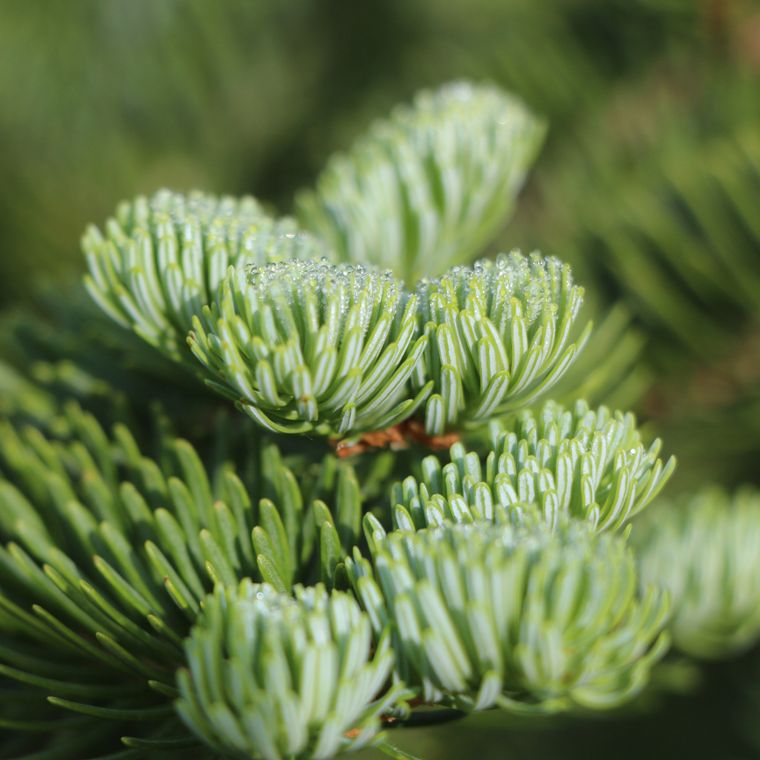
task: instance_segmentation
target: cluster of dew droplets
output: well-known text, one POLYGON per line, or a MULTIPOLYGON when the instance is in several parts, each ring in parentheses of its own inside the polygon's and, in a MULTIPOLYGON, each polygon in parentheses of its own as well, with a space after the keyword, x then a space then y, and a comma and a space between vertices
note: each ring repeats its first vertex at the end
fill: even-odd
POLYGON ((437 280, 429 277, 419 279, 416 285, 415 290, 418 300, 418 311, 422 318, 423 322, 429 321, 434 318, 432 311, 432 302, 431 297, 438 289, 437 284, 437 280))
POLYGON ((558 313, 564 277, 569 276, 567 268, 558 260, 552 257, 542 257, 538 252, 525 256, 518 251, 498 255, 495 260, 480 260, 469 266, 456 265, 439 278, 424 278, 417 283, 416 292, 420 302, 419 311, 423 321, 442 321, 444 304, 460 309, 466 308, 479 317, 495 318, 496 313, 502 314, 499 327, 504 328, 503 320, 511 311, 509 304, 513 297, 520 302, 523 317, 528 325, 533 324, 543 313, 558 313))
POLYGON ((445 313, 448 307, 464 308, 469 293, 468 280, 473 271, 470 267, 457 265, 439 277, 433 278, 424 278, 418 281, 415 291, 419 302, 418 310, 424 321, 432 321, 437 323, 445 321, 445 313))
POLYGON ((554 312, 560 295, 563 267, 562 263, 552 257, 544 257, 535 252, 526 257, 516 252, 498 256, 495 265, 495 284, 506 286, 510 296, 518 297, 522 303, 524 316, 530 326, 548 307, 554 312))
POLYGON ((342 324, 354 304, 361 303, 360 323, 365 330, 376 306, 381 305, 386 298, 389 303, 397 301, 398 284, 390 271, 378 270, 371 266, 346 264, 333 264, 325 257, 317 259, 292 259, 264 264, 254 264, 246 267, 246 276, 257 300, 270 303, 276 307, 278 302, 287 304, 290 309, 298 309, 305 300, 306 293, 315 295, 321 314, 326 315, 328 305, 337 304, 342 324))
POLYGON ((448 270, 445 274, 437 278, 425 278, 419 281, 416 290, 424 318, 440 321, 441 316, 439 312, 443 304, 451 304, 460 309, 467 307, 475 310, 477 316, 486 316, 489 309, 492 295, 493 278, 491 274, 494 268, 494 262, 481 259, 470 266, 457 265, 448 270))

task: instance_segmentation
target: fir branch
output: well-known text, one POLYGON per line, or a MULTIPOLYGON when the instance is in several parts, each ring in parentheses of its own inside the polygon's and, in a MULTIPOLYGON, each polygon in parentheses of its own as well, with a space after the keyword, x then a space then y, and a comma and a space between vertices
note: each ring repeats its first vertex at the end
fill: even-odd
POLYGON ((435 380, 435 390, 426 402, 425 423, 427 434, 440 435, 448 428, 470 422, 478 423, 526 405, 549 388, 563 375, 585 343, 591 326, 587 326, 575 343, 568 342, 582 303, 583 289, 573 284, 570 268, 553 258, 542 258, 537 252, 527 257, 515 251, 508 255, 502 254, 494 261, 480 260, 472 268, 456 267, 437 280, 422 280, 417 288, 420 305, 420 320, 428 339, 423 378, 435 380))
MULTIPOLYGON (((660 492, 675 464, 659 459, 660 441, 645 447, 632 416, 579 402, 570 410, 551 402, 538 411, 523 411, 565 375, 590 335, 577 322, 584 295, 566 263, 517 251, 467 266, 509 212, 544 130, 520 103, 493 88, 457 84, 420 94, 412 107, 399 109, 344 156, 334 158, 313 192, 300 196, 297 213, 313 234, 299 232, 293 220, 269 217, 255 200, 163 192, 122 205, 102 232, 90 227, 84 238, 90 294, 105 313, 170 359, 185 365, 269 432, 291 434, 281 449, 241 417, 232 432, 208 425, 193 445, 162 430, 151 456, 124 424, 110 432, 76 404, 58 405, 59 395, 144 398, 154 387, 88 370, 98 343, 73 352, 66 369, 49 335, 37 373, 47 376, 44 391, 0 364, 0 386, 10 390, 0 431, 0 674, 24 700, 48 699, 35 721, 9 710, 8 726, 33 731, 112 723, 131 755, 199 746, 235 758, 320 758, 375 743, 398 755, 378 734, 380 726, 410 723, 411 706, 444 705, 434 720, 497 706, 521 713, 611 707, 638 693, 667 644, 667 593, 641 580, 621 529, 660 492), (455 442, 448 461, 387 453, 342 462, 292 434, 329 437, 344 451, 376 441, 432 443, 471 433, 472 449, 455 442), (388 512, 378 504, 395 478, 388 512), (476 445, 491 420, 489 446, 476 445)), ((727 642, 715 643, 716 596, 691 601, 692 575, 672 583, 681 595, 673 630, 690 647, 712 653, 747 643, 760 629, 750 593, 734 592, 727 642)), ((750 550, 725 528, 724 547, 707 556, 722 590, 747 582, 730 563, 750 550)), ((161 367, 152 379, 189 408, 193 402, 161 367)), ((755 497, 735 526, 754 540, 755 497)), ((607 366, 619 373, 635 335, 607 366)), ((586 390, 606 385, 607 372, 587 378, 586 390)), ((719 534, 721 522, 712 511, 703 520, 719 534)), ((604 346, 623 330, 613 319, 604 346)))
POLYGON ((685 495, 672 502, 664 501, 640 520, 635 521, 632 535, 638 558, 642 583, 656 582, 669 590, 673 603, 669 626, 675 646, 696 658, 717 659, 732 656, 751 647, 760 639, 760 492, 746 487, 731 495, 713 485, 693 495, 685 495))
POLYGON ((399 678, 418 689, 423 701, 444 703, 467 711, 485 709, 494 705, 518 711, 555 711, 577 704, 597 708, 615 706, 639 691, 646 681, 649 668, 667 649, 667 635, 662 633, 668 606, 665 595, 651 586, 638 597, 634 558, 621 538, 595 534, 589 527, 577 522, 553 534, 534 526, 445 526, 415 532, 376 533, 370 538, 371 564, 356 550, 347 567, 353 585, 377 632, 392 623, 399 678))
POLYGON ((511 212, 516 197, 543 138, 544 126, 516 99, 491 86, 454 82, 435 91, 419 92, 412 106, 398 107, 388 119, 377 123, 348 153, 334 156, 320 177, 315 191, 304 191, 298 198, 297 213, 305 227, 323 238, 343 261, 369 263, 393 270, 396 275, 410 283, 424 275, 436 275, 452 265, 469 262, 490 241, 511 212))
POLYGON ((335 582, 336 567, 359 537, 362 503, 357 478, 349 464, 327 457, 309 496, 306 475, 297 480, 273 444, 261 444, 241 472, 252 471, 254 483, 246 486, 229 462, 207 471, 193 448, 183 440, 165 440, 160 463, 143 455, 127 430, 119 425, 110 439, 91 416, 71 404, 66 410, 69 438, 47 437, 30 426, 17 431, 5 422, 0 428, 0 536, 6 545, 0 548, 0 629, 13 636, 0 649, 0 667, 4 676, 25 682, 56 697, 111 708, 117 696, 126 710, 161 702, 183 657, 181 643, 215 583, 235 584, 243 577, 268 580, 287 592, 296 580, 335 582), (57 656, 72 660, 72 668, 58 668, 54 663, 57 656), (25 641, 34 645, 25 655, 25 641))
POLYGON ((396 704, 404 693, 400 685, 383 690, 394 663, 388 635, 381 635, 374 649, 371 623, 352 596, 338 591, 328 595, 323 587, 297 588, 295 598, 278 594, 270 587, 243 582, 237 590, 218 589, 206 602, 201 616, 186 644, 187 668, 178 673, 180 697, 176 707, 190 729, 226 756, 245 758, 329 758, 341 751, 357 750, 377 739, 380 715, 396 704))
POLYGON ((468 423, 475 424, 527 404, 561 377, 585 343, 589 328, 572 344, 569 339, 582 301, 582 289, 573 284, 569 267, 534 254, 529 259, 516 252, 492 262, 480 261, 472 269, 456 268, 437 281, 423 280, 412 296, 388 273, 357 265, 331 265, 324 261, 291 261, 229 272, 216 303, 194 319, 190 342, 194 355, 216 379, 211 383, 265 428, 282 433, 307 433, 346 437, 390 427, 412 416, 427 398, 424 415, 427 435, 437 436, 468 423))
POLYGON ((431 383, 410 394, 408 380, 419 362, 427 339, 418 335, 415 297, 407 294, 401 284, 388 272, 347 264, 334 266, 322 261, 290 261, 229 272, 215 305, 203 310, 203 317, 194 319, 189 343, 197 359, 220 381, 215 386, 238 402, 240 408, 268 430, 286 433, 314 433, 342 437, 366 430, 376 430, 391 426, 412 414, 429 393, 431 383))
POLYGON ((276 220, 268 216, 254 198, 215 197, 196 192, 186 196, 163 189, 149 198, 139 197, 118 207, 114 217, 107 221, 103 232, 93 226, 88 228, 82 241, 89 269, 85 282, 92 297, 105 312, 121 325, 134 330, 140 337, 175 359, 188 360, 185 338, 195 315, 212 299, 229 266, 243 262, 248 264, 316 255, 312 241, 303 242, 291 219, 276 220))
POLYGON ((672 456, 665 464, 658 456, 662 443, 657 439, 647 447, 643 443, 633 415, 610 411, 605 407, 593 410, 580 400, 570 409, 549 401, 538 411, 523 412, 509 423, 495 422, 491 424, 491 440, 488 452, 468 451, 461 442, 450 448, 450 461, 444 464, 435 456, 427 456, 421 463, 421 478, 409 477, 393 486, 391 499, 394 527, 406 530, 452 522, 508 521, 508 514, 526 504, 537 504, 541 521, 553 529, 569 518, 582 520, 597 530, 617 530, 652 501, 662 489, 674 470, 675 460, 672 456))

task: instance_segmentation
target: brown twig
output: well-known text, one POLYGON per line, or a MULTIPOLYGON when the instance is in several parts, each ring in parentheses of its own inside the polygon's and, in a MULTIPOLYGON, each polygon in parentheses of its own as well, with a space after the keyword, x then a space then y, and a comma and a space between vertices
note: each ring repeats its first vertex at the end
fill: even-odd
POLYGON ((456 432, 451 432, 441 436, 430 436, 425 431, 423 423, 418 420, 408 420, 383 430, 364 433, 356 440, 348 441, 332 438, 330 442, 339 458, 346 458, 360 454, 370 450, 389 449, 398 450, 407 448, 413 443, 420 445, 432 450, 446 449, 460 440, 460 434, 456 432))

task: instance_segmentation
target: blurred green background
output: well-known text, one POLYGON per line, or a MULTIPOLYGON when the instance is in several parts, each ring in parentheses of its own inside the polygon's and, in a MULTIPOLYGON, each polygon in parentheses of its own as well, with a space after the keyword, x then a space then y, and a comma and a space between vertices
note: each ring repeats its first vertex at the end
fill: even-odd
MULTIPOLYGON (((3 0, 0 6, 0 300, 9 332, 20 311, 65 307, 65 291, 84 269, 78 240, 88 222, 101 222, 121 199, 164 187, 236 194, 251 193, 287 213, 294 191, 312 181, 330 153, 349 144, 372 120, 419 89, 459 77, 490 81, 515 92, 550 122, 549 137, 513 218, 493 248, 540 248, 573 262, 606 338, 596 345, 601 354, 618 355, 615 383, 594 386, 592 395, 631 407, 681 460, 671 491, 698 487, 707 481, 760 483, 760 5, 736 0, 399 0, 250 1, 236 0, 3 0)), ((675 663, 672 683, 699 682, 688 694, 653 692, 631 708, 602 718, 520 719, 488 714, 436 729, 415 729, 398 738, 401 746, 429 757, 535 758, 636 757, 748 758, 760 756, 760 663, 756 652, 739 660, 697 672, 675 663)))

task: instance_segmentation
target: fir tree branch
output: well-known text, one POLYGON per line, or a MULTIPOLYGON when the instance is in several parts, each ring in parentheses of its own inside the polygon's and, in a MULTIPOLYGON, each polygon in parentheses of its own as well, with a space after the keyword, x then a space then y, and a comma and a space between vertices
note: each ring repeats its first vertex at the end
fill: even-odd
POLYGON ((619 704, 643 688, 648 670, 667 649, 667 634, 662 633, 668 607, 666 595, 653 586, 638 595, 634 558, 621 538, 595 534, 589 527, 577 522, 553 534, 540 527, 519 526, 450 525, 414 532, 375 534, 370 542, 371 564, 357 550, 347 566, 351 581, 377 632, 392 622, 398 677, 418 689, 424 702, 440 702, 468 711, 490 708, 558 710, 577 704, 601 709, 619 704))
POLYGON ((691 656, 703 659, 721 659, 748 649, 760 639, 760 493, 748 487, 730 495, 714 485, 692 495, 684 495, 672 502, 662 500, 653 511, 634 522, 632 535, 637 553, 642 583, 656 582, 669 590, 673 603, 669 626, 675 646, 691 656))
POLYGON ((101 308, 118 323, 133 330, 142 338, 173 358, 184 361, 189 357, 184 340, 195 316, 211 301, 229 266, 241 263, 248 264, 317 255, 311 240, 304 245, 290 219, 276 220, 268 216, 254 198, 215 197, 197 192, 187 196, 163 190, 148 198, 143 197, 121 204, 102 232, 94 226, 88 228, 82 240, 89 270, 85 281, 88 291, 101 308))
POLYGON ((525 406, 559 380, 584 345, 592 326, 587 326, 575 343, 568 342, 582 303, 583 289, 573 284, 570 268, 553 258, 542 258, 537 252, 526 257, 518 252, 498 256, 495 262, 480 260, 472 268, 456 267, 437 280, 422 280, 417 288, 420 305, 420 320, 428 340, 422 379, 435 381, 434 392, 426 402, 425 423, 427 434, 440 435, 449 428, 483 421, 525 406))
POLYGON ((587 522, 597 530, 618 530, 657 496, 673 472, 676 460, 671 457, 665 464, 658 456, 662 444, 657 440, 647 447, 642 442, 633 415, 610 411, 605 406, 593 411, 585 402, 578 402, 570 409, 549 401, 536 412, 523 412, 510 422, 492 422, 490 445, 485 452, 468 451, 462 443, 453 444, 448 462, 442 463, 436 456, 427 456, 421 463, 421 478, 409 477, 393 486, 391 497, 394 528, 406 530, 452 522, 508 521, 509 512, 523 510, 523 505, 537 504, 540 521, 553 528, 570 518, 587 522))
POLYGON ((412 106, 397 107, 389 119, 378 122, 348 153, 333 157, 317 182, 316 190, 302 192, 297 201, 297 215, 306 228, 323 238, 342 261, 368 263, 392 270, 409 284, 422 276, 438 275, 452 265, 470 262, 490 241, 513 209, 514 201, 542 141, 545 127, 516 99, 490 86, 452 83, 434 91, 419 92, 412 106))
POLYGON ((366 430, 379 430, 393 425, 413 413, 430 391, 430 383, 411 393, 408 381, 420 360, 427 339, 419 335, 416 317, 417 298, 408 294, 391 274, 358 265, 331 265, 324 261, 290 261, 230 272, 216 304, 204 310, 202 319, 195 318, 189 344, 197 359, 218 379, 216 387, 239 402, 239 406, 262 426, 279 433, 314 433, 343 437, 366 430))
POLYGON ((237 590, 219 590, 205 602, 203 613, 186 644, 188 667, 178 673, 180 697, 176 707, 190 729, 218 751, 238 757, 291 758, 329 758, 340 751, 357 750, 375 740, 381 727, 379 716, 399 701, 405 691, 399 686, 383 689, 394 663, 388 635, 381 635, 373 651, 371 623, 352 596, 336 591, 329 596, 323 588, 296 589, 296 598, 275 593, 271 587, 244 582, 237 590))

